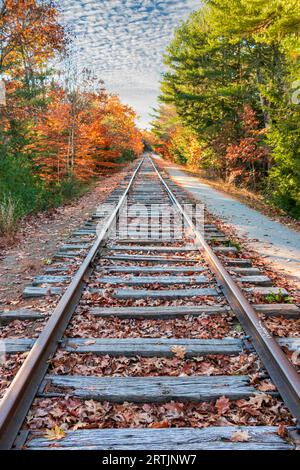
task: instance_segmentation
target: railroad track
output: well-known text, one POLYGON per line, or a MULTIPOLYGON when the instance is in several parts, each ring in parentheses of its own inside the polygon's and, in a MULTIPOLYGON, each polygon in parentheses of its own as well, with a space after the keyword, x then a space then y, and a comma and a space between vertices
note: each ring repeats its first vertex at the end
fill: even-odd
POLYGON ((193 203, 187 194, 158 169, 151 158, 147 156, 139 162, 135 171, 108 197, 107 204, 113 205, 100 208, 71 238, 54 257, 53 263, 24 290, 24 298, 49 302, 49 310, 60 294, 59 302, 48 315, 28 308, 1 313, 0 320, 6 329, 21 319, 31 330, 42 329, 37 338, 8 336, 3 341, 8 356, 26 357, 0 403, 0 448, 47 449, 52 446, 63 449, 103 449, 107 450, 162 449, 294 449, 297 443, 300 418, 300 377, 287 355, 299 350, 299 338, 277 339, 270 334, 261 318, 300 318, 300 309, 291 303, 269 303, 263 300, 278 295, 283 298, 289 294, 273 285, 269 278, 263 275, 215 225, 204 220, 204 232, 195 227, 195 215, 183 205, 193 203), (264 402, 273 404, 268 413, 274 413, 273 427, 257 421, 257 407, 264 402), (277 432, 281 417, 290 424, 285 435, 277 432), (58 425, 50 441, 43 429, 53 423, 58 425))

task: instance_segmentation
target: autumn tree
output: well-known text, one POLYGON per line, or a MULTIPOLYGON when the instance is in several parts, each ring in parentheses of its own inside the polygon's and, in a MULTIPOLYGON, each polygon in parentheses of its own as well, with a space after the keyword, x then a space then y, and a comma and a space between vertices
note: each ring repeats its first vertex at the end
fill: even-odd
POLYGON ((118 97, 107 94, 100 79, 87 69, 81 70, 76 66, 70 43, 70 36, 59 22, 59 13, 55 2, 48 0, 7 0, 0 3, 0 78, 4 77, 6 89, 6 107, 0 107, 0 194, 1 214, 5 214, 5 203, 10 199, 9 207, 13 206, 17 217, 32 211, 43 209, 56 205, 80 192, 82 187, 101 172, 104 167, 116 167, 140 154, 144 148, 141 134, 135 124, 136 115, 131 108, 121 103, 118 97), (49 63, 63 64, 58 71, 50 68, 49 63))

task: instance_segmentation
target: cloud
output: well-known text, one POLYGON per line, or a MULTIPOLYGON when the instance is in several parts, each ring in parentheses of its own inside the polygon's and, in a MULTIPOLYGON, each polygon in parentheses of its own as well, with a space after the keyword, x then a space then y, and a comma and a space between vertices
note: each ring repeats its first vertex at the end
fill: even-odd
POLYGON ((194 10, 200 6, 200 0, 65 0, 60 4, 63 21, 71 27, 75 34, 75 45, 78 65, 91 68, 104 80, 109 91, 119 93, 123 101, 133 106, 141 117, 140 125, 145 125, 149 122, 148 113, 151 107, 155 105, 159 89, 160 76, 163 69, 162 56, 173 34, 174 28, 194 10))

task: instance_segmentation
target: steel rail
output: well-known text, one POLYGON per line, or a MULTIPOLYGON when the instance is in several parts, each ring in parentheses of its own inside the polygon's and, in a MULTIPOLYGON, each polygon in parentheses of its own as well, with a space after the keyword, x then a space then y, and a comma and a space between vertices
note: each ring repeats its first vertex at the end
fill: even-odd
POLYGON ((91 272, 93 262, 125 203, 129 191, 139 171, 144 160, 143 158, 134 172, 127 187, 118 204, 107 221, 90 250, 52 314, 11 384, 0 403, 0 449, 6 450, 11 449, 31 405, 35 397, 41 382, 47 370, 49 365, 48 361, 54 353, 61 338, 75 310, 84 287, 91 272))
POLYGON ((263 323, 254 309, 221 262, 212 249, 207 243, 199 230, 197 230, 191 218, 185 211, 168 185, 162 176, 151 158, 150 159, 154 169, 172 201, 184 218, 186 222, 195 235, 200 250, 204 255, 216 277, 228 301, 230 306, 245 330, 261 360, 278 390, 283 400, 293 416, 297 421, 297 430, 300 431, 300 376, 287 357, 263 323))

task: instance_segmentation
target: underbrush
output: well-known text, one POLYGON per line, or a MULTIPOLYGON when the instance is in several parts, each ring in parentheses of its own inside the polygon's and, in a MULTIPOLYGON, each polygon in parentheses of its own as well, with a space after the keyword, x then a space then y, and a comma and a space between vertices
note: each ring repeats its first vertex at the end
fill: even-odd
POLYGON ((17 224, 18 217, 17 212, 18 214, 17 202, 13 200, 11 196, 9 196, 4 198, 0 203, 0 234, 6 235, 15 231, 17 224))
POLYGON ((35 175, 34 168, 29 162, 21 158, 17 161, 9 158, 0 159, 0 235, 9 235, 14 233, 17 229, 19 220, 29 214, 35 213, 57 207, 77 197, 82 196, 90 187, 93 181, 87 182, 81 182, 71 175, 64 178, 57 182, 48 183, 44 181, 39 177, 35 175))

